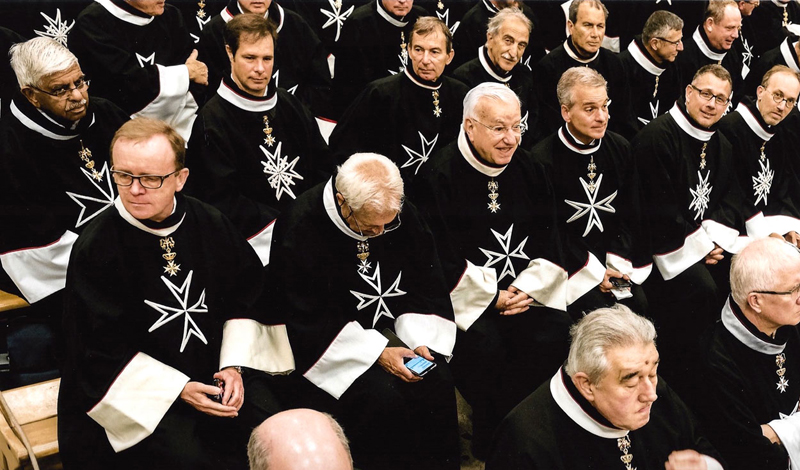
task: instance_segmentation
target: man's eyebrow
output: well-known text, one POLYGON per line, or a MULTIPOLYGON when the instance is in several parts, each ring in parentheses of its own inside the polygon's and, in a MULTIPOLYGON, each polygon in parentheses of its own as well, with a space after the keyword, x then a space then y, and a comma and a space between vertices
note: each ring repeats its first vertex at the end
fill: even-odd
POLYGON ((639 371, 635 371, 625 375, 620 378, 620 382, 625 382, 639 375, 639 371))

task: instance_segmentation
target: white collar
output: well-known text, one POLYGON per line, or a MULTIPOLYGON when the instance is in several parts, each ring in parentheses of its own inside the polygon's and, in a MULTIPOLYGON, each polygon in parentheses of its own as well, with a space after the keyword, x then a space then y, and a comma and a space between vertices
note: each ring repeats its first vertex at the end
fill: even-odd
POLYGON ((150 18, 141 17, 128 12, 116 5, 110 0, 94 0, 115 17, 125 22, 139 26, 144 26, 149 24, 156 18, 153 16, 148 17, 150 18))
MULTIPOLYGON (((283 26, 285 17, 285 13, 283 9, 279 4, 275 3, 280 16, 279 20, 279 24, 277 26, 276 32, 280 33, 283 26)), ((226 23, 233 19, 234 15, 225 7, 220 13, 220 15, 226 23)), ((237 2, 237 7, 241 15, 242 14, 246 13, 242 10, 241 5, 237 2)), ((269 17, 269 10, 268 8, 264 15, 264 19, 269 17)))
MULTIPOLYGON (((185 213, 177 223, 169 227, 159 229, 155 229, 148 227, 129 213, 122 203, 121 199, 118 195, 114 201, 114 205, 121 217, 131 225, 143 231, 160 237, 164 237, 169 235, 176 231, 185 219, 186 214, 185 213)), ((177 199, 173 196, 173 214, 177 207, 177 199)))
POLYGON ((342 218, 339 211, 339 206, 335 198, 333 190, 333 178, 331 177, 326 184, 323 193, 323 201, 326 212, 330 219, 339 230, 347 236, 356 240, 363 241, 367 240, 369 237, 356 233, 348 226, 342 218))
POLYGON ((569 56, 576 61, 583 64, 587 64, 595 60, 598 56, 600 52, 600 49, 591 57, 587 59, 583 59, 577 56, 568 43, 570 40, 571 36, 565 40, 564 44, 564 48, 569 56))
POLYGON ((779 0, 772 0, 772 3, 779 7, 786 9, 787 7, 790 0, 783 1, 779 0))
POLYGON ((734 313, 730 304, 733 300, 729 297, 724 306, 721 313, 722 322, 725 328, 739 341, 749 348, 757 352, 770 355, 776 355, 780 354, 784 351, 786 344, 778 345, 766 342, 754 335, 741 321, 734 313))
POLYGON ((462 125, 460 129, 457 141, 458 148, 462 156, 474 169, 487 176, 494 177, 498 176, 506 169, 507 165, 503 166, 499 168, 487 165, 477 156, 474 155, 468 143, 466 134, 462 125))
MULTIPOLYGON (((594 153, 601 148, 602 141, 602 137, 597 145, 586 149, 582 149, 575 146, 574 143, 569 140, 564 134, 565 130, 575 141, 579 141, 569 130, 566 124, 563 124, 559 129, 557 133, 559 138, 566 147, 570 150, 576 153, 584 155, 589 155, 594 153)), ((589 145, 593 144, 597 140, 593 139, 589 145)))
POLYGON ((550 381, 550 391, 555 402, 568 417, 582 428, 592 434, 599 437, 609 439, 617 439, 625 436, 630 432, 627 430, 616 429, 604 425, 598 422, 583 410, 571 395, 563 381, 562 368, 559 369, 550 381))
POLYGON ((499 10, 488 0, 482 0, 485 7, 492 15, 496 14, 499 10))
POLYGON ((685 133, 694 138, 705 142, 709 141, 714 134, 714 131, 704 130, 693 125, 687 118, 679 108, 677 103, 677 101, 669 111, 669 113, 675 121, 676 123, 685 133))
POLYGON ((267 100, 256 100, 243 96, 232 89, 223 81, 221 81, 216 93, 224 100, 243 110, 253 112, 263 112, 273 109, 277 103, 278 95, 277 91, 275 92, 273 97, 267 100))
POLYGON ((665 68, 658 67, 646 54, 650 54, 646 51, 642 51, 634 39, 629 45, 628 49, 633 59, 644 69, 652 75, 659 76, 665 71, 665 68))
POLYGON ((482 66, 487 73, 493 78, 498 81, 502 83, 506 83, 510 81, 512 77, 512 73, 505 77, 501 77, 494 72, 491 66, 487 61, 484 52, 485 46, 480 46, 478 52, 478 58, 482 66))
MULTIPOLYGON (((51 139, 63 141, 69 140, 79 136, 78 133, 62 135, 54 133, 35 122, 16 106, 15 102, 12 99, 10 106, 10 111, 23 125, 31 130, 51 139)), ((55 121, 44 113, 42 113, 46 118, 66 131, 69 131, 66 127, 55 121)), ((95 117, 92 113, 92 121, 89 126, 91 127, 95 122, 95 117)))
POLYGON ((798 63, 797 56, 795 52, 795 46, 797 43, 792 44, 788 37, 780 44, 780 51, 783 58, 788 67, 790 67, 794 72, 800 73, 800 67, 798 67, 798 63))
POLYGON ((411 82, 420 87, 431 90, 440 90, 443 81, 438 84, 440 85, 435 86, 431 86, 421 82, 412 76, 409 71, 409 67, 405 67, 404 72, 406 76, 411 82))
POLYGON ((727 53, 717 53, 711 50, 710 48, 703 39, 700 32, 700 26, 698 26, 692 36, 700 51, 707 57, 715 61, 722 61, 727 53))
POLYGON ((382 17, 388 22, 394 26, 399 27, 404 27, 409 23, 406 21, 400 21, 391 16, 383 7, 380 0, 376 0, 378 14, 382 17))
POLYGON ((763 128, 760 123, 749 108, 740 102, 735 110, 735 112, 739 113, 750 129, 762 140, 769 141, 774 134, 763 128))

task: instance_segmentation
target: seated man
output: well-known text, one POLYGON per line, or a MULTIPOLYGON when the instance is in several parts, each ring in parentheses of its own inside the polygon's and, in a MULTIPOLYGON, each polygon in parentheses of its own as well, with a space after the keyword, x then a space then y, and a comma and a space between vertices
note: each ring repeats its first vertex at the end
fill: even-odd
POLYGON ((248 445, 249 469, 254 470, 353 470, 353 465, 349 444, 343 430, 333 417, 328 414, 309 409, 292 409, 273 415, 253 430, 248 445))
POLYGON ((535 146, 532 153, 547 169, 555 192, 558 227, 571 284, 580 285, 581 289, 575 289, 569 309, 575 319, 580 318, 584 312, 611 305, 620 299, 645 313, 647 306, 641 285, 651 273, 652 261, 645 231, 641 230, 640 198, 636 159, 632 157, 629 143, 619 135, 606 129, 610 118, 605 78, 589 67, 574 67, 565 71, 558 83, 557 92, 564 124, 557 132, 535 146))
POLYGON ((742 96, 748 96, 755 98, 758 87, 761 83, 763 77, 770 69, 776 65, 781 65, 789 67, 793 71, 800 73, 800 43, 795 36, 790 36, 783 40, 779 46, 764 53, 754 64, 743 83, 743 88, 738 92, 742 96))
POLYGON ((354 154, 340 167, 335 177, 301 195, 289 211, 277 220, 269 283, 276 293, 275 307, 291 317, 287 323, 297 356, 298 369, 306 379, 304 397, 317 399, 322 410, 328 410, 349 430, 356 467, 368 469, 459 469, 457 422, 454 390, 446 359, 451 357, 457 332, 433 237, 412 203, 405 201, 400 169, 387 158, 376 154, 354 154), (438 365, 424 377, 412 375, 403 360, 420 356, 438 365))
POLYGON ((371 82, 355 99, 337 124, 330 138, 330 144, 340 160, 356 152, 376 152, 386 156, 400 167, 408 194, 414 178, 437 151, 456 137, 462 110, 462 101, 469 88, 459 81, 442 75, 446 66, 454 56, 451 41, 453 35, 442 21, 432 17, 424 17, 417 20, 409 36, 408 52, 411 64, 399 74, 371 82))
POLYGON ((251 428, 279 409, 271 396, 248 397, 255 405, 245 412, 242 366, 275 373, 288 373, 295 366, 284 326, 269 327, 257 322, 252 307, 261 290, 262 267, 254 251, 222 214, 208 205, 179 193, 190 173, 184 166, 184 143, 176 131, 161 121, 139 118, 122 125, 111 142, 112 174, 120 194, 112 208, 104 212, 85 230, 73 249, 67 279, 64 320, 65 336, 65 365, 58 402, 60 455, 67 469, 133 469, 150 468, 195 469, 240 468, 245 459, 244 444, 251 428))
POLYGON ((36 38, 11 47, 11 62, 19 88, 10 105, 10 111, 0 122, 0 212, 4 219, 0 224, 0 288, 22 296, 33 306, 21 312, 32 322, 15 320, 6 332, 12 361, 12 375, 3 374, 4 388, 44 380, 57 375, 56 350, 51 336, 60 331, 63 296, 69 254, 73 244, 88 222, 113 204, 115 192, 109 172, 108 148, 114 133, 129 117, 110 101, 88 95, 89 82, 76 58, 66 47, 48 38, 36 38), (27 338, 20 351, 16 337, 27 338), (47 330, 25 334, 31 328, 47 330), (32 339, 41 340, 42 344, 36 346, 32 339), (49 370, 50 376, 38 374, 49 370))
POLYGON ((298 99, 276 85, 272 72, 276 53, 274 46, 277 32, 274 25, 262 16, 248 13, 236 16, 224 25, 226 44, 231 74, 222 78, 216 94, 202 109, 195 123, 187 152, 193 176, 186 188, 188 193, 215 206, 230 218, 259 254, 264 265, 268 264, 273 222, 279 213, 285 211, 302 192, 327 179, 334 170, 333 159, 313 117, 298 99))
POLYGON ((572 328, 569 356, 564 366, 548 381, 527 398, 507 416, 496 433, 491 457, 487 462, 486 469, 543 470, 601 469, 678 470, 723 470, 717 452, 697 431, 688 408, 657 374, 659 355, 655 344, 656 332, 652 323, 621 304, 613 307, 599 309, 587 315, 572 328))
POLYGON ((731 269, 731 296, 722 309, 721 322, 717 322, 704 346, 701 374, 694 379, 704 383, 695 408, 712 442, 734 470, 783 470, 795 467, 800 460, 800 416, 797 412, 800 394, 800 336, 796 327, 800 320, 798 297, 800 290, 800 255, 796 247, 772 237, 754 241, 733 258, 731 269))
POLYGON ((174 6, 151 0, 99 0, 87 7, 79 16, 68 38, 69 47, 83 63, 87 74, 91 76, 96 94, 110 100, 121 107, 128 114, 162 120, 173 126, 184 139, 188 139, 198 106, 190 90, 191 84, 197 84, 196 92, 201 93, 208 82, 208 71, 205 64, 197 60, 197 51, 192 49, 192 40, 179 12, 174 6))

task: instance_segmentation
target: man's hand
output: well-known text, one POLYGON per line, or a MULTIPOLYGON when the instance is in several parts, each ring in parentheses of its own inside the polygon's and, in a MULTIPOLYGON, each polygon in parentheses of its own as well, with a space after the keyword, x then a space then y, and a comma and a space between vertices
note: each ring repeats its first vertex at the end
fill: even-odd
POLYGON ((607 268, 603 280, 599 285, 601 292, 608 293, 615 288, 613 284, 610 281, 611 278, 622 278, 629 281, 629 277, 611 268, 607 268))
POLYGON ((180 394, 180 398, 199 411, 209 415, 223 417, 234 417, 238 416, 237 408, 233 406, 225 405, 216 402, 210 399, 207 395, 216 395, 222 392, 220 388, 212 385, 202 384, 204 383, 190 381, 185 386, 180 394))
POLYGON ((224 391, 221 403, 225 405, 235 407, 237 411, 240 409, 243 403, 244 395, 244 389, 241 375, 232 367, 227 367, 214 375, 214 378, 221 379, 224 383, 224 391))
POLYGON ((772 427, 767 424, 761 424, 761 428, 763 436, 769 439, 771 443, 777 444, 781 444, 781 440, 775 432, 772 427))
POLYGON ((794 231, 791 231, 786 234, 785 234, 783 238, 788 242, 796 246, 800 247, 800 234, 794 231))
MULTIPOLYGON (((391 374, 396 376, 406 382, 416 382, 423 379, 414 375, 405 365, 403 359, 417 357, 414 351, 403 347, 386 347, 378 358, 378 362, 384 370, 391 374)), ((428 348, 421 346, 416 349, 420 350, 424 347, 426 353, 428 348)))
POLYGON ((432 362, 435 360, 431 353, 430 352, 427 346, 422 345, 417 347, 414 351, 418 356, 421 356, 426 359, 432 362))
POLYGON ((208 68, 204 63, 197 60, 198 52, 195 48, 187 59, 185 63, 188 69, 190 81, 203 85, 208 85, 208 68))
POLYGON ((707 465, 705 460, 699 452, 687 448, 686 450, 674 451, 669 455, 668 460, 665 464, 665 470, 707 470, 707 465))
POLYGON ((501 290, 498 296, 498 300, 495 307, 499 312, 500 315, 513 315, 527 311, 534 300, 525 293, 512 285, 508 287, 508 290, 501 290))
POLYGON ((723 249, 715 243, 715 248, 710 252, 706 255, 704 260, 706 265, 716 265, 720 261, 724 259, 723 249))

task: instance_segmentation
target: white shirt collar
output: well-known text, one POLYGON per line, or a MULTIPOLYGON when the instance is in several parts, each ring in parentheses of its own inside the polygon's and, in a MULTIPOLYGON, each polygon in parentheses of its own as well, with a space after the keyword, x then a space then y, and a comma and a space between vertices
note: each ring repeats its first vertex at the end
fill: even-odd
POLYGON ((652 75, 659 76, 666 70, 664 68, 659 67, 647 56, 648 52, 641 49, 635 40, 629 44, 628 49, 632 57, 641 67, 652 75))
MULTIPOLYGON (((131 225, 143 231, 160 237, 164 237, 169 235, 176 231, 185 219, 186 214, 184 213, 180 220, 172 226, 159 229, 155 229, 148 227, 127 211, 118 195, 114 202, 114 205, 121 217, 131 225)), ((173 195, 173 210, 171 216, 175 212, 177 205, 177 200, 173 195)))
POLYGON ((563 44, 566 51, 569 56, 576 61, 583 64, 587 64, 593 61, 599 56, 600 50, 596 51, 594 55, 587 59, 580 58, 571 48, 568 43, 571 39, 571 37, 568 37, 563 44))
POLYGON ((675 121, 678 126, 688 135, 698 140, 706 142, 709 141, 714 134, 714 132, 697 127, 691 123, 679 108, 677 103, 674 104, 669 113, 675 121))
POLYGON ((727 53, 717 53, 711 50, 709 46, 703 39, 700 32, 700 26, 698 26, 692 36, 693 40, 697 45, 699 49, 704 55, 710 59, 718 62, 723 60, 726 54, 727 53))
POLYGON ((125 22, 139 26, 144 26, 150 24, 155 18, 154 16, 146 17, 141 17, 128 12, 116 5, 110 0, 94 0, 115 17, 125 22))
POLYGON ((586 149, 582 149, 578 147, 571 141, 567 137, 564 132, 568 133, 575 141, 580 142, 571 132, 566 124, 563 124, 557 133, 559 138, 567 148, 576 153, 584 155, 589 155, 594 153, 601 148, 602 138, 598 142, 595 138, 589 145, 594 145, 591 147, 586 149), (597 141, 597 145, 593 144, 597 141))
POLYGON ((399 27, 404 27, 409 23, 406 21, 400 21, 391 16, 383 7, 380 0, 376 0, 378 14, 382 17, 388 22, 394 26, 399 27))
POLYGON ((277 103, 278 95, 277 90, 274 94, 273 97, 267 100, 255 100, 242 95, 230 88, 223 79, 218 87, 217 94, 224 100, 243 110, 253 112, 263 112, 273 109, 277 103))
POLYGON ((725 328, 737 339, 747 347, 757 352, 770 355, 778 355, 784 351, 786 343, 779 345, 766 342, 754 335, 742 322, 734 313, 731 306, 732 299, 729 297, 724 306, 721 313, 722 322, 725 328))
POLYGON ((500 175, 508 166, 496 167, 490 166, 484 163, 478 156, 474 155, 469 145, 463 124, 459 131, 457 142, 458 148, 464 159, 475 169, 486 176, 495 177, 500 175))
POLYGON ((480 46, 478 52, 478 58, 482 66, 487 73, 493 78, 498 81, 502 83, 506 83, 510 81, 512 77, 512 73, 505 77, 502 77, 498 75, 493 71, 492 67, 487 60, 484 52, 485 46, 480 46))
POLYGON ((800 73, 800 67, 798 67, 798 61, 797 56, 795 52, 795 46, 797 42, 793 43, 787 38, 780 44, 780 51, 783 58, 788 67, 790 67, 794 72, 800 73))
POLYGON ((598 422, 583 410, 569 392, 563 381, 565 376, 569 379, 565 373, 563 376, 561 367, 550 380, 550 390, 553 398, 556 403, 566 415, 582 428, 588 432, 599 437, 609 439, 617 439, 625 436, 630 432, 627 430, 616 429, 604 425, 598 422))
POLYGON ((437 86, 432 86, 424 83, 418 80, 413 76, 411 75, 410 70, 409 72, 410 67, 405 67, 404 72, 406 76, 411 82, 420 87, 431 90, 439 90, 443 82, 440 82, 437 86))
POLYGON ((753 113, 751 109, 746 106, 742 103, 739 103, 735 111, 740 114, 743 119, 750 129, 762 140, 769 141, 774 134, 774 133, 764 128, 753 113))
MULTIPOLYGON (((64 141, 72 139, 80 135, 77 133, 73 133, 74 131, 65 127, 51 118, 45 113, 37 109, 41 114, 55 125, 64 130, 64 134, 58 134, 49 130, 37 123, 29 117, 21 110, 17 106, 13 99, 10 105, 10 112, 26 127, 33 131, 50 139, 64 141)), ((95 116, 93 113, 91 117, 92 120, 89 126, 90 128, 95 122, 95 116)))
POLYGON ((342 218, 339 211, 339 206, 334 195, 333 186, 333 178, 331 177, 326 184, 323 193, 323 202, 326 212, 333 223, 340 231, 349 237, 361 241, 367 240, 369 237, 355 233, 345 222, 342 218))

